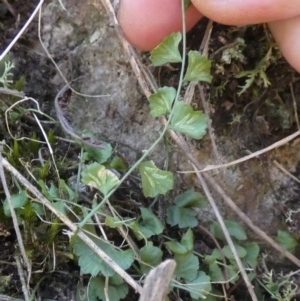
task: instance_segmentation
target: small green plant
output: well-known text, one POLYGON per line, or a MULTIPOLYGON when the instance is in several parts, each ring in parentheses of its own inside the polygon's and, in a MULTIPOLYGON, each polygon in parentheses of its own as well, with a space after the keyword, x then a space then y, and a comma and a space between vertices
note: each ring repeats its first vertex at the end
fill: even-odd
POLYGON ((6 90, 7 89, 8 89, 12 83, 12 81, 10 78, 12 75, 11 71, 14 67, 14 65, 11 61, 7 60, 4 59, 0 66, 0 82, 6 90))
POLYGON ((263 283, 260 284, 269 292, 272 297, 272 299, 274 299, 278 301, 289 301, 294 300, 295 296, 296 296, 299 289, 298 285, 295 284, 291 278, 291 275, 285 275, 281 274, 276 276, 272 270, 271 271, 264 274, 263 283))
POLYGON ((237 94, 240 95, 242 94, 254 83, 255 79, 266 88, 267 87, 271 84, 265 72, 267 68, 273 60, 272 53, 273 46, 271 46, 263 59, 259 62, 255 68, 255 69, 247 71, 243 71, 236 75, 236 78, 241 78, 245 77, 247 78, 244 86, 241 87, 241 91, 237 94))

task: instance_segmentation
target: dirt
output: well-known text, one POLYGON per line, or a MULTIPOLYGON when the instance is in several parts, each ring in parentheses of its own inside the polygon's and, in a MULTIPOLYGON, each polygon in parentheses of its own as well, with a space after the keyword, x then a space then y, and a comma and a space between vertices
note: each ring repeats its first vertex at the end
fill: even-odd
MULTIPOLYGON (((58 1, 46 1, 43 10, 41 31, 43 42, 68 81, 85 74, 85 79, 74 86, 81 93, 102 96, 96 97, 73 96, 71 105, 72 123, 76 129, 90 131, 99 139, 111 142, 130 165, 149 147, 158 136, 162 128, 159 122, 150 117, 148 104, 139 87, 112 26, 99 2, 91 1, 64 1, 67 11, 63 10, 58 1)), ((287 63, 273 44, 272 38, 264 26, 230 27, 214 24, 209 46, 209 56, 213 61, 213 82, 206 92, 220 163, 229 162, 266 147, 296 131, 295 107, 300 108, 300 77, 287 63), (242 71, 255 69, 270 49, 269 61, 266 66, 266 75, 270 83, 268 87, 264 86, 262 79, 256 79, 251 87, 239 96, 246 79, 235 77, 242 71), (239 56, 231 58, 229 63, 224 62, 225 51, 232 50, 237 44, 237 38, 243 39, 246 45, 239 48, 239 56)), ((299 184, 287 172, 299 178, 300 143, 297 139, 282 147, 251 160, 214 173, 214 177, 242 210, 259 227, 274 238, 278 230, 290 230, 299 240, 300 226, 298 222, 299 194, 299 184), (287 173, 279 169, 278 164, 286 169, 287 173), (286 218, 293 213, 291 221, 286 218)), ((36 18, 13 49, 12 55, 15 66, 14 77, 27 76, 24 92, 38 100, 43 111, 55 117, 53 99, 64 82, 40 45, 37 34, 38 23, 36 18)), ((61 300, 74 299, 75 288, 79 278, 78 268, 67 260, 60 260, 55 273, 47 274, 39 289, 40 298, 61 300)), ((14 0, 9 2, 20 15, 20 22, 0 3, 0 21, 2 25, 0 37, 0 50, 5 48, 28 18, 36 5, 35 1, 14 0)), ((0 261, 13 262, 15 235, 11 226, 0 223, 0 261)), ((2 275, 12 277, 4 293, 22 298, 16 268, 9 265, 2 265, 0 269, 2 275)), ((198 150, 197 158, 208 165, 217 163, 212 154, 211 140, 208 135, 201 141, 195 144, 198 150)), ((188 35, 188 48, 198 50, 208 21, 203 19, 188 35)), ((161 84, 176 85, 177 71, 155 69, 154 74, 161 84)), ((170 164, 175 170, 189 170, 190 166, 180 154, 173 152, 170 164)), ((166 158, 165 144, 161 143, 150 156, 161 168, 166 158)), ((210 208, 198 212, 199 220, 205 225, 216 218, 210 208)), ((236 215, 216 196, 223 217, 237 221, 236 215)), ((190 187, 194 180, 192 176, 178 175, 179 187, 190 187)), ((193 99, 194 106, 203 108, 197 89, 193 99)), ((71 149, 67 156, 76 160, 76 151, 71 149)), ((37 274, 32 277, 32 288, 41 275, 37 274)), ((67 146, 63 143, 57 152, 65 153, 67 146)), ((62 135, 52 123, 49 128, 62 135)), ((44 270, 51 271, 51 259, 44 270)), ((248 231, 252 239, 259 240, 252 232, 248 231)), ((59 240, 62 246, 65 239, 62 235, 59 240)), ((277 263, 276 252, 273 264, 277 263)))

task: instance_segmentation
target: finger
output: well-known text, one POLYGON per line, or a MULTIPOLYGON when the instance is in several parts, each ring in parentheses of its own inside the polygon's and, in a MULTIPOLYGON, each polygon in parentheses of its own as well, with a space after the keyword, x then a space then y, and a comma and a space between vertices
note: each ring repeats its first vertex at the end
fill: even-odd
POLYGON ((300 0, 191 0, 195 6, 202 14, 215 21, 223 24, 232 25, 241 25, 262 23, 276 21, 288 18, 294 17, 300 13, 300 0))
POLYGON ((299 16, 285 20, 280 21, 272 22, 268 24, 270 29, 286 60, 300 73, 300 38, 299 40, 300 32, 300 14, 299 16))
MULTIPOLYGON (((121 0, 118 18, 123 31, 126 37, 131 44, 141 50, 149 51, 156 47, 165 37, 173 32, 181 31, 182 26, 181 9, 181 0, 121 0)), ((192 5, 186 12, 186 18, 187 30, 191 29, 199 20, 202 16, 199 11, 196 10, 192 5)))

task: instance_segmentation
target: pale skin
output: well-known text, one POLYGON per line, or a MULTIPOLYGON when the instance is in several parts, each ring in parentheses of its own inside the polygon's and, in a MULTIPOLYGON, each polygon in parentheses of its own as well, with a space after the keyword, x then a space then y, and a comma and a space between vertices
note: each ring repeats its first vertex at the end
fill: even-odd
MULTIPOLYGON (((300 0, 192 0, 193 6, 188 9, 186 13, 186 21, 188 30, 192 28, 204 15, 216 22, 228 25, 245 25, 252 24, 267 23, 286 60, 300 73, 300 0)), ((180 31, 181 27, 181 0, 121 0, 119 14, 119 20, 125 35, 131 44, 141 50, 150 51, 160 43, 164 37, 173 32, 180 31)))

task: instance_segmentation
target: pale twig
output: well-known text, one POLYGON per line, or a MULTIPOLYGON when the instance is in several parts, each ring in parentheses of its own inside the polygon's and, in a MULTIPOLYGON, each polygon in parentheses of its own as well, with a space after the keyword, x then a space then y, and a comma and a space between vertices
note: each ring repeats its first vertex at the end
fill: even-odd
POLYGON ((31 15, 30 17, 19 32, 9 45, 6 48, 0 56, 0 63, 3 59, 8 53, 18 40, 27 28, 32 21, 35 16, 41 7, 44 1, 45 0, 40 0, 39 4, 37 6, 34 11, 31 15))
POLYGON ((290 85, 291 96, 292 95, 293 104, 295 119, 297 126, 298 132, 300 129, 298 114, 297 105, 294 93, 294 91, 292 83, 290 85))
POLYGON ((50 143, 49 142, 48 138, 39 120, 36 115, 36 114, 33 113, 35 119, 43 135, 46 142, 47 146, 49 150, 50 156, 51 156, 52 162, 54 166, 54 168, 56 172, 58 180, 60 179, 59 172, 57 168, 57 166, 54 158, 54 154, 50 143))
POLYGON ((105 301, 109 301, 110 300, 109 297, 108 293, 109 281, 109 277, 105 277, 105 284, 104 289, 105 301))
MULTIPOLYGON (((133 251, 137 260, 140 262, 141 262, 141 259, 139 249, 136 245, 134 241, 131 238, 128 233, 128 228, 127 231, 125 231, 123 226, 121 224, 121 226, 117 228, 120 234, 128 244, 133 251)), ((116 211, 110 203, 108 200, 107 204, 110 210, 112 215, 116 218, 117 216, 115 212, 117 212, 116 211)), ((119 214, 118 217, 119 218, 120 218, 119 214)))
MULTIPOLYGON (((214 155, 216 160, 216 163, 220 164, 221 162, 221 157, 217 149, 217 144, 216 146, 214 131, 212 127, 212 122, 210 118, 209 118, 208 122, 208 131, 210 138, 214 155)), ((199 93, 200 91, 200 96, 204 110, 205 113, 208 117, 210 116, 210 111, 208 107, 208 105, 205 99, 203 88, 203 86, 198 83, 199 93)))
MULTIPOLYGON (((27 256, 19 226, 16 214, 14 208, 12 204, 10 192, 8 188, 4 172, 3 165, 3 161, 6 159, 3 159, 2 154, 2 150, 3 146, 0 142, 0 176, 2 184, 8 203, 16 235, 20 251, 26 266, 27 270, 27 281, 28 285, 31 277, 31 264, 27 256)), ((29 299, 27 298, 26 300, 26 295, 24 295, 26 301, 29 299)))
MULTIPOLYGON (((98 214, 97 212, 94 216, 95 219, 98 226, 103 237, 105 241, 109 241, 108 240, 107 236, 101 224, 101 222, 98 214)), ((96 193, 92 202, 94 202, 94 199, 96 202, 97 195, 96 193)), ((78 171, 78 175, 80 175, 80 171, 78 171)), ((79 181, 76 182, 79 184, 79 181)), ((78 178, 77 180, 79 180, 78 178)))
POLYGON ((226 264, 226 261, 224 253, 219 243, 209 230, 204 227, 205 226, 199 225, 198 226, 201 230, 202 231, 212 239, 219 251, 221 255, 223 264, 224 266, 225 274, 225 278, 226 288, 229 289, 229 275, 228 268, 226 264))
MULTIPOLYGON (((207 25, 205 33, 200 46, 199 51, 202 55, 207 56, 208 54, 208 47, 211 34, 212 30, 212 25, 213 23, 210 19, 207 25)), ((192 81, 194 82, 190 82, 187 88, 185 93, 184 98, 185 103, 190 104, 192 101, 193 96, 194 98, 195 88, 198 82, 196 81, 192 81)))
POLYGON ((100 0, 112 19, 114 23, 115 29, 123 47, 125 52, 134 71, 138 81, 144 93, 147 98, 152 94, 150 90, 146 81, 142 75, 140 68, 135 59, 134 52, 131 45, 125 39, 121 29, 114 10, 110 1, 108 0, 100 0))
POLYGON ((258 301, 252 285, 245 270, 240 258, 234 245, 230 235, 227 229, 223 219, 215 202, 209 190, 203 177, 197 170, 195 166, 193 165, 194 169, 199 180, 201 184, 203 190, 214 212, 219 223, 223 233, 229 246, 232 253, 237 264, 248 290, 253 301, 258 301))
MULTIPOLYGON (((25 278, 24 272, 20 259, 18 255, 15 255, 14 257, 15 259, 18 272, 19 277, 20 279, 22 290, 25 300, 25 301, 29 301, 30 300, 29 295, 25 278)), ((1 161, 1 157, 0 159, 1 161)))
MULTIPOLYGON (((95 148, 103 149, 103 143, 102 141, 94 140, 88 137, 84 138, 79 136, 69 123, 65 115, 65 113, 60 106, 59 101, 67 91, 68 90, 70 85, 68 84, 67 84, 58 92, 55 98, 54 103, 56 113, 58 120, 64 131, 76 140, 88 146, 95 148)), ((74 80, 75 81, 78 79, 74 80)))
POLYGON ((7 89, 3 87, 0 87, 0 93, 11 95, 22 98, 26 97, 25 96, 24 92, 16 90, 7 89))
POLYGON ((15 10, 10 3, 6 0, 2 0, 2 1, 6 7, 15 18, 17 17, 17 14, 15 10))
POLYGON ((225 287, 222 283, 222 288, 225 300, 226 301, 228 301, 227 292, 225 287))
POLYGON ((273 162, 277 168, 283 172, 285 174, 290 177, 295 181, 298 183, 300 183, 300 180, 284 168, 280 163, 275 160, 273 162))
MULTIPOLYGON (((211 176, 206 173, 202 174, 205 178, 219 195, 223 198, 228 206, 240 217, 242 221, 260 237, 275 249, 288 259, 299 267, 300 267, 300 260, 276 242, 263 231, 258 227, 254 225, 247 215, 240 210, 237 206, 235 202, 229 197, 227 196, 225 192, 221 187, 211 176)), ((198 165, 197 168, 199 168, 198 165)))
POLYGON ((23 299, 19 299, 15 298, 5 295, 0 294, 0 301, 24 301, 23 299))
MULTIPOLYGON (((205 172, 217 169, 229 167, 249 160, 274 149, 284 145, 295 138, 300 135, 300 130, 292 134, 261 150, 255 152, 251 154, 234 161, 232 161, 228 163, 217 165, 209 165, 202 169, 197 171, 203 173, 201 172, 205 172)), ((184 174, 191 173, 195 173, 195 171, 177 171, 180 173, 186 173, 184 174)))
POLYGON ((60 6, 61 6, 63 10, 67 11, 67 10, 62 2, 62 0, 59 0, 60 6))
POLYGON ((6 159, 2 158, 2 163, 5 168, 14 176, 19 180, 26 189, 32 193, 34 197, 46 207, 53 213, 74 233, 90 247, 97 255, 125 280, 128 284, 132 286, 135 291, 141 293, 142 289, 140 285, 120 267, 104 252, 96 245, 94 241, 90 238, 73 223, 70 219, 60 212, 54 208, 49 200, 44 197, 38 189, 34 186, 22 175, 9 163, 6 159))
POLYGON ((5 119, 7 130, 12 139, 19 141, 22 140, 28 140, 40 143, 45 144, 45 142, 38 140, 25 137, 18 138, 14 136, 13 135, 10 130, 9 119, 8 112, 9 114, 10 110, 19 104, 27 101, 30 100, 34 102, 36 104, 38 112, 43 115, 45 115, 40 109, 39 104, 36 100, 30 97, 26 97, 16 102, 9 107, 5 112, 5 119))
POLYGON ((206 30, 200 46, 199 51, 201 53, 205 56, 208 56, 209 44, 212 31, 213 27, 213 21, 211 20, 209 20, 207 26, 206 25, 206 30))

